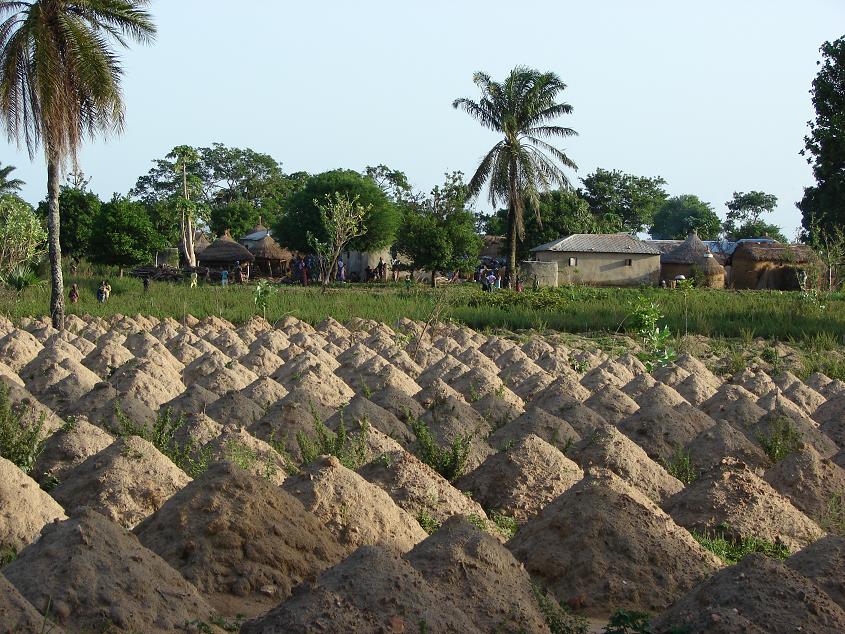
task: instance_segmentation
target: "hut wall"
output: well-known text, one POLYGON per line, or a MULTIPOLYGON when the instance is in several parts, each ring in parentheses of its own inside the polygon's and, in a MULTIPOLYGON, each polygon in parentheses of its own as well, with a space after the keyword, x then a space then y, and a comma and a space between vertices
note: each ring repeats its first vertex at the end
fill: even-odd
POLYGON ((558 263, 558 284, 585 284, 601 286, 625 286, 656 285, 659 280, 660 261, 658 254, 623 254, 611 253, 540 251, 536 253, 538 261, 558 263), (570 266, 570 261, 575 262, 570 266))
POLYGON ((736 254, 733 260, 731 281, 733 288, 740 289, 756 289, 759 280, 764 270, 772 263, 761 261, 756 261, 741 257, 736 254))
POLYGON ((529 288, 533 286, 535 280, 540 287, 558 287, 558 264, 554 262, 530 261, 525 261, 520 263, 520 273, 526 287, 529 288))
POLYGON ((693 265, 689 264, 669 263, 661 263, 660 279, 669 282, 675 279, 679 275, 683 275, 687 278, 690 278, 693 274, 693 265))

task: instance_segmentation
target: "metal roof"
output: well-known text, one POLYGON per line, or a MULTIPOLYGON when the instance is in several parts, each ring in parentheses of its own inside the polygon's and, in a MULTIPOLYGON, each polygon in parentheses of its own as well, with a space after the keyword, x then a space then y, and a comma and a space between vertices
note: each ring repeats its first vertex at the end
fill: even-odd
POLYGON ((626 233, 618 233, 616 234, 575 234, 532 248, 531 252, 545 251, 562 252, 583 252, 604 253, 660 255, 660 250, 626 233))
POLYGON ((261 240, 266 237, 272 235, 272 230, 266 229, 251 233, 241 238, 241 241, 252 241, 256 242, 261 240))

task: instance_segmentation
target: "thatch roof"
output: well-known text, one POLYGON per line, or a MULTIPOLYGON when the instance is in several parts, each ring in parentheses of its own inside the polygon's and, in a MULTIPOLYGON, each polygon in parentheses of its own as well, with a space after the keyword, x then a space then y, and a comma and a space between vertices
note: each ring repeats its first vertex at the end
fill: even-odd
POLYGON ((253 262, 255 258, 252 253, 240 244, 234 241, 228 231, 224 235, 217 239, 199 255, 200 264, 218 263, 233 264, 238 261, 243 262, 253 262))
POLYGON ((694 264, 704 275, 708 276, 725 275, 725 268, 718 262, 712 254, 708 254, 700 259, 694 264))
POLYGON ((194 240, 194 251, 197 256, 210 246, 211 244, 207 238, 204 233, 199 233, 194 240))
POLYGON ((257 242, 252 244, 248 247, 249 251, 255 256, 256 260, 286 261, 292 259, 293 256, 291 252, 281 247, 273 238, 268 235, 257 242))
POLYGON ((479 255, 481 257, 498 258, 504 256, 505 252, 506 237, 502 236, 484 235, 482 238, 482 246, 479 255))
POLYGON ((746 243, 738 246, 733 255, 734 261, 741 259, 757 262, 771 262, 781 264, 803 264, 809 262, 813 256, 812 249, 806 245, 787 245, 776 243, 760 244, 746 243))
POLYGON ((691 232, 686 239, 678 246, 669 252, 661 254, 661 264, 698 264, 702 259, 707 257, 710 253, 709 249, 699 238, 695 232, 691 232))

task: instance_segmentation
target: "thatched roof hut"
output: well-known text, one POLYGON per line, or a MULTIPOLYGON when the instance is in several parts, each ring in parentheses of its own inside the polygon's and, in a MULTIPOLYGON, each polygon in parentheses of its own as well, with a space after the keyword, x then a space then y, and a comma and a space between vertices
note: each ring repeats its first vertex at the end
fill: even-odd
POLYGON ((686 278, 696 278, 699 286, 724 286, 725 270, 713 257, 709 249, 699 238, 696 232, 692 231, 685 240, 673 249, 661 255, 661 279, 668 281, 674 280, 677 276, 682 275, 686 278))
POLYGON ((801 287, 799 281, 815 257, 811 248, 805 245, 786 245, 778 243, 745 243, 738 246, 734 252, 732 260, 733 266, 732 278, 734 288, 747 289, 797 290, 801 287))
POLYGON ((499 259, 505 257, 506 239, 504 236, 483 235, 482 238, 482 246, 479 255, 482 258, 499 259))
POLYGON ((700 287, 711 288, 724 288, 726 279, 726 270, 716 259, 712 253, 708 253, 695 264, 693 265, 692 276, 696 281, 696 285, 700 287))
POLYGON ((254 262, 255 256, 247 249, 233 239, 227 230, 224 235, 215 240, 212 244, 202 251, 198 258, 201 265, 213 268, 229 268, 237 262, 254 262))
POLYGON ((196 232, 194 239, 194 251, 196 256, 198 256, 207 248, 212 244, 208 239, 205 234, 201 232, 196 232))
POLYGON ((270 235, 267 235, 256 242, 247 244, 248 250, 252 253, 255 258, 255 265, 257 270, 263 273, 267 272, 270 276, 277 275, 283 275, 288 265, 293 258, 293 254, 289 251, 281 247, 270 235))

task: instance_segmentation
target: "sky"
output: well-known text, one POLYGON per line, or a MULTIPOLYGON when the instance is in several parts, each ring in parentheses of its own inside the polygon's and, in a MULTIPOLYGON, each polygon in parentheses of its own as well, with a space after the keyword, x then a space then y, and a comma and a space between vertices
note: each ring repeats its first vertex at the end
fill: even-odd
MULTIPOLYGON (((416 189, 427 191, 443 181, 443 173, 458 169, 470 175, 497 137, 450 103, 457 97, 479 98, 471 75, 480 69, 500 81, 518 64, 556 73, 568 85, 562 96, 575 110, 559 121, 580 134, 557 144, 580 166, 568 175, 574 184, 598 167, 666 179, 669 195, 696 194, 723 216, 733 191, 760 190, 777 195, 780 204, 770 219, 792 237, 801 221, 794 204, 813 181, 809 166, 799 154, 813 111, 809 93, 822 43, 845 34, 845 3, 841 0, 715 0, 694 3, 675 0, 513 1, 487 0, 381 0, 286 2, 279 0, 153 0, 149 6, 159 30, 153 46, 136 45, 123 53, 126 128, 122 136, 85 143, 79 164, 101 198, 128 191, 153 163, 176 145, 207 146, 216 141, 273 155, 287 172, 312 172, 384 164, 405 172, 416 189)), ((27 181, 21 195, 34 204, 46 194, 46 170, 41 153, 33 161, 13 143, 6 143, 0 161, 17 166, 14 176, 27 181)), ((489 213, 490 207, 482 196, 476 208, 489 213)))

